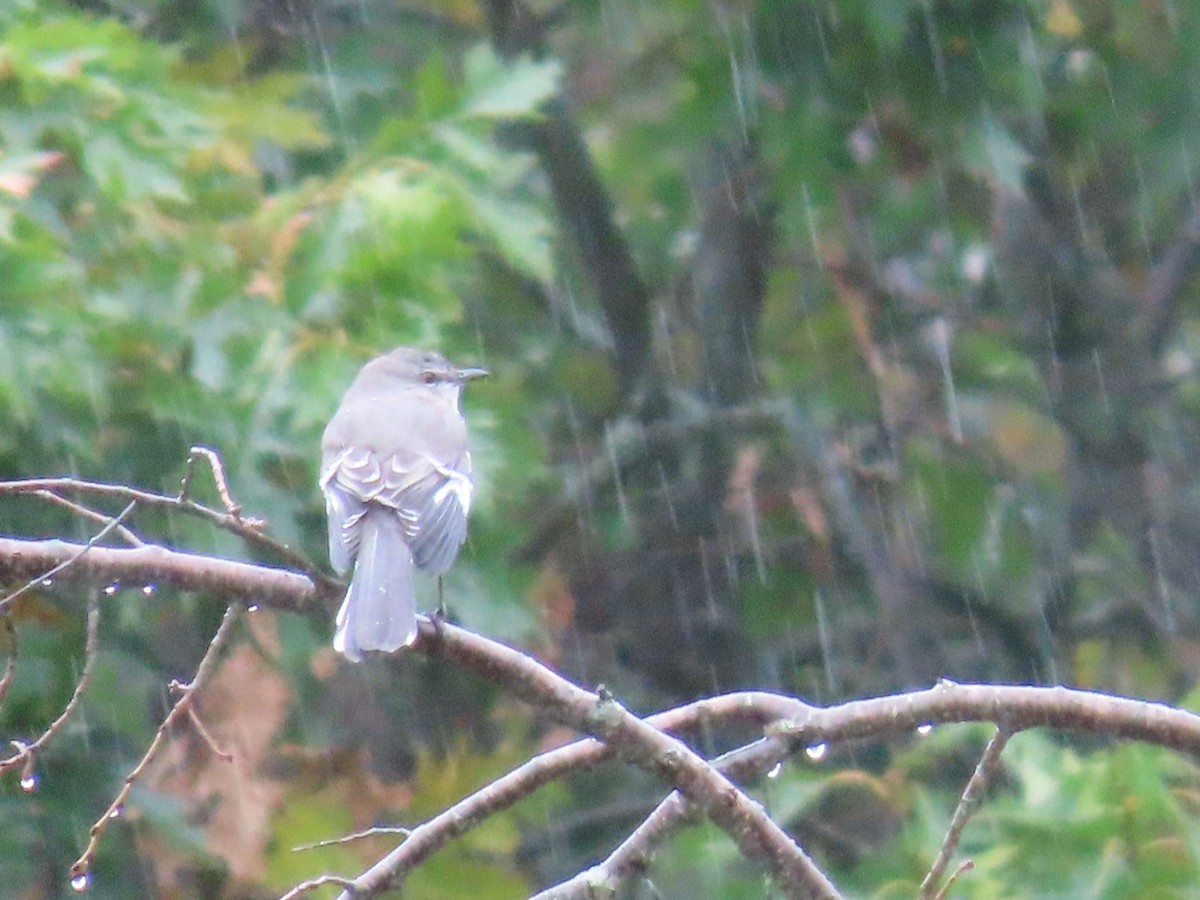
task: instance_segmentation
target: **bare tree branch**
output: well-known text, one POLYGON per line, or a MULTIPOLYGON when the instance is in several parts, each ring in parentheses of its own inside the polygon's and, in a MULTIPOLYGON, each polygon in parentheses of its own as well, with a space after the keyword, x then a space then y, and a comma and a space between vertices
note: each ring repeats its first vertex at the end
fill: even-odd
POLYGON ((136 501, 143 506, 174 510, 195 516, 232 533, 276 556, 287 564, 303 572, 333 595, 344 590, 345 586, 326 575, 307 558, 262 532, 263 521, 220 512, 188 499, 185 492, 175 497, 125 486, 84 481, 67 477, 18 480, 0 482, 0 495, 34 494, 41 497, 46 492, 72 492, 85 495, 112 497, 129 501, 136 501))
POLYGON ((331 579, 333 591, 317 586, 309 577, 287 570, 180 552, 152 545, 136 548, 91 547, 85 555, 80 554, 87 546, 58 540, 32 541, 0 538, 0 583, 30 579, 68 561, 75 560, 55 575, 60 580, 106 585, 118 582, 137 584, 163 584, 186 590, 203 591, 226 600, 240 598, 267 607, 292 611, 311 610, 319 598, 336 596, 344 588, 331 579))
MULTIPOLYGON (((572 684, 521 652, 446 624, 422 625, 416 647, 471 669, 505 685, 510 692, 563 722, 614 745, 619 757, 643 767, 684 792, 716 824, 726 832, 744 854, 765 866, 774 876, 780 890, 793 897, 838 897, 836 889, 786 833, 754 802, 685 745, 629 713, 603 690, 593 694, 572 684)), ((343 894, 343 899, 373 893, 391 886, 392 873, 375 867, 354 881, 354 893, 343 894)))
MULTIPOLYGON (((515 124, 511 130, 538 158, 548 178, 553 198, 565 231, 569 234, 603 310, 615 348, 615 367, 626 393, 633 389, 648 365, 650 349, 650 296, 630 249, 614 220, 611 200, 566 100, 560 96, 545 104, 542 120, 515 124)), ((487 0, 484 6, 494 47, 504 58, 539 51, 546 25, 557 17, 557 13, 544 18, 533 13, 522 0, 487 0)))
POLYGON ((706 398, 724 407, 742 403, 753 397, 760 387, 757 339, 766 290, 767 266, 773 238, 772 217, 763 199, 762 170, 754 143, 717 147, 699 189, 704 196, 704 209, 696 249, 688 270, 691 312, 699 338, 700 376, 706 398))
MULTIPOLYGON (((491 666, 497 665, 496 654, 504 657, 510 685, 525 688, 516 692, 542 707, 548 706, 573 726, 619 743, 632 759, 694 795, 699 805, 751 856, 762 860, 777 875, 786 892, 801 896, 838 896, 832 886, 794 843, 762 810, 687 748, 631 715, 612 700, 583 691, 516 651, 495 645, 483 648, 491 666)), ((124 561, 149 555, 157 564, 155 579, 176 583, 180 573, 198 574, 192 560, 157 547, 128 549, 97 548, 124 561), (164 559, 184 565, 163 566, 164 559)), ((74 546, 53 541, 35 543, 49 555, 72 550, 63 562, 75 563, 63 569, 78 578, 88 566, 94 576, 108 560, 86 557, 74 546)), ((88 849, 76 864, 72 878, 86 877, 96 837, 103 826, 99 822, 88 849)), ((229 570, 241 566, 243 574, 254 568, 225 561, 217 568, 229 570)), ((34 555, 17 553, 16 559, 28 566, 34 555)), ((148 752, 151 756, 162 742, 163 728, 148 752)), ((177 705, 164 724, 165 730, 181 707, 177 705)), ((0 541, 0 556, 4 556, 5 544, 29 542, 0 541)), ((124 795, 142 766, 129 776, 124 795)), ((105 569, 103 581, 113 576, 105 569)))
MULTIPOLYGON (((1200 716, 1158 704, 1063 688, 1042 688, 955 684, 944 680, 930 690, 850 702, 825 709, 804 704, 804 721, 767 726, 768 738, 718 757, 711 765, 741 782, 762 774, 803 747, 841 740, 914 732, 919 726, 971 710, 966 716, 952 721, 991 721, 1001 723, 962 795, 943 849, 948 859, 962 830, 1009 737, 1018 731, 1036 727, 1064 728, 1134 738, 1200 756, 1200 716)), ((667 836, 697 818, 697 811, 676 792, 665 799, 601 864, 537 895, 537 900, 583 900, 617 890, 623 881, 647 868, 654 850, 667 836)), ((964 864, 954 873, 947 886, 970 865, 964 864)))
MULTIPOLYGON (((585 739, 541 754, 472 794, 410 831, 403 842, 371 868, 396 879, 412 870, 451 840, 468 832, 491 816, 511 806, 541 787, 570 773, 592 768, 612 759, 616 753, 613 747, 595 739, 585 739)), ((645 723, 671 734, 680 734, 717 724, 727 726, 736 722, 760 726, 792 718, 806 710, 808 705, 794 698, 762 691, 744 691, 701 700, 647 717, 645 723)), ((758 762, 760 771, 766 771, 777 757, 758 762)), ((720 771, 735 771, 735 760, 718 767, 720 771)), ((786 752, 785 746, 779 742, 778 756, 786 752)), ((740 779, 751 774, 741 770, 740 779)))
MULTIPOLYGON (((62 711, 37 739, 30 743, 15 740, 11 742, 18 752, 0 761, 0 776, 20 766, 22 787, 30 791, 37 785, 34 770, 37 753, 49 743, 70 718, 77 708, 91 681, 99 649, 100 589, 93 589, 89 595, 86 630, 84 666, 70 699, 62 711)), ((14 665, 14 656, 10 656, 10 667, 14 665)))
POLYGON ((848 702, 823 709, 811 707, 803 719, 768 727, 767 733, 784 736, 795 750, 817 743, 909 732, 922 725, 975 721, 992 722, 1013 732, 1030 728, 1054 728, 1139 740, 1200 757, 1200 716, 1168 705, 1064 687, 1037 687, 956 683, 944 679, 928 690, 848 702))
MULTIPOLYGON (((1170 706, 1060 687, 1048 688, 956 684, 945 681, 926 691, 855 701, 823 709, 796 702, 782 721, 767 727, 768 742, 759 742, 779 759, 815 743, 910 733, 922 724, 988 720, 1009 731, 1035 727, 1051 727, 1141 740, 1200 757, 1200 717, 1170 706)), ((517 651, 448 624, 422 618, 415 650, 453 663, 501 686, 561 721, 610 741, 618 753, 682 785, 701 800, 701 808, 731 827, 762 820, 741 818, 750 802, 741 794, 730 797, 728 783, 706 764, 696 767, 693 753, 609 701, 570 685, 517 651)), ((325 593, 309 579, 294 572, 176 552, 149 546, 136 549, 95 547, 58 577, 102 585, 154 581, 189 590, 203 590, 280 609, 306 610, 325 593)), ((24 579, 75 556, 82 546, 63 542, 0 539, 0 579, 24 579)), ((742 841, 758 852, 769 836, 760 831, 742 841)), ((774 871, 787 871, 786 862, 772 859, 774 871)), ((386 883, 391 873, 381 873, 381 883, 386 883)))
MULTIPOLYGON (((654 851, 668 836, 700 818, 700 811, 677 791, 671 793, 602 863, 536 895, 536 900, 586 900, 597 895, 603 896, 615 894, 625 880, 647 869, 654 851)), ((779 738, 766 738, 724 754, 712 761, 713 767, 741 783, 756 779, 786 757, 790 752, 785 741, 779 738)))
MULTIPOLYGON (((944 679, 935 687, 922 691, 854 701, 827 708, 799 704, 796 715, 776 730, 796 747, 811 743, 901 734, 927 723, 985 721, 1017 728, 1047 727, 1084 731, 1144 741, 1200 757, 1200 717, 1168 705, 1067 688, 956 684, 944 679)), ((185 590, 206 591, 226 599, 239 598, 270 608, 291 611, 308 611, 318 599, 336 595, 340 588, 328 595, 304 575, 280 569, 148 546, 143 548, 95 548, 58 578, 108 585, 116 580, 132 583, 157 582, 185 590)), ((518 681, 524 670, 513 659, 528 659, 519 652, 455 626, 421 617, 419 636, 413 649, 428 655, 442 657, 497 683, 518 682, 512 689, 519 696, 536 702, 539 690, 518 681)), ((0 537, 0 580, 26 578, 74 555, 82 545, 58 541, 26 541, 0 537)))
POLYGON ((5 595, 0 601, 0 612, 4 612, 11 603, 41 583, 48 583, 52 577, 74 565, 100 541, 116 528, 134 509, 137 501, 131 501, 119 515, 110 521, 85 544, 80 547, 73 555, 34 576, 21 587, 5 595))
POLYGON ((171 687, 178 692, 178 697, 162 723, 140 761, 126 777, 122 786, 106 810, 91 827, 87 844, 83 852, 71 867, 71 882, 73 887, 86 888, 92 863, 101 837, 110 822, 119 817, 134 785, 165 743, 169 731, 179 718, 189 713, 197 693, 215 670, 218 657, 241 607, 240 602, 229 606, 201 661, 191 682, 187 684, 172 682, 171 687))
POLYGON ((1013 733, 1005 728, 999 728, 994 732, 964 789, 939 853, 919 888, 920 900, 929 900, 941 895, 945 889, 939 890, 937 886, 944 874, 958 845, 962 832, 974 811, 986 785, 995 771, 1002 753, 1013 733))

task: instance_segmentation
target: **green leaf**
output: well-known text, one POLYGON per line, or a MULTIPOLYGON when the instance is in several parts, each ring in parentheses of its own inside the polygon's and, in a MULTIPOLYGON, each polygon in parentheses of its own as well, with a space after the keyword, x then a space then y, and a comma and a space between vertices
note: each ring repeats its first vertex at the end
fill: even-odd
POLYGON ((483 192, 469 192, 463 197, 473 214, 475 226, 494 243, 503 258, 516 269, 542 282, 549 282, 553 274, 553 262, 551 250, 552 227, 542 210, 530 204, 495 197, 483 192))
POLYGON ((469 51, 464 60, 466 83, 466 95, 460 115, 470 118, 497 119, 530 118, 537 115, 537 108, 556 93, 561 74, 561 64, 556 60, 535 61, 525 56, 507 63, 501 60, 488 45, 481 44, 469 51))
POLYGON ((288 150, 327 147, 331 141, 329 134, 322 128, 314 112, 297 107, 293 101, 298 92, 309 84, 306 77, 290 73, 274 73, 249 81, 235 83, 227 93, 208 93, 204 99, 204 109, 216 121, 220 123, 225 136, 240 143, 251 153, 256 140, 269 140, 288 150))

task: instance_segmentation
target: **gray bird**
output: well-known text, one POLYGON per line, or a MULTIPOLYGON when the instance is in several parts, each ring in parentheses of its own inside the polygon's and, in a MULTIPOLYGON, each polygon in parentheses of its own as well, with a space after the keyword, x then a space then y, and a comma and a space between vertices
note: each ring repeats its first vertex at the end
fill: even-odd
POLYGON ((357 662, 366 650, 393 651, 413 643, 417 634, 413 567, 441 576, 450 568, 465 538, 474 487, 467 444, 467 426, 459 408, 460 391, 467 381, 487 374, 483 369, 455 367, 437 352, 401 347, 368 362, 351 384, 323 434, 320 485, 326 501, 331 566, 343 576, 353 567, 351 583, 336 619, 335 649, 357 662))

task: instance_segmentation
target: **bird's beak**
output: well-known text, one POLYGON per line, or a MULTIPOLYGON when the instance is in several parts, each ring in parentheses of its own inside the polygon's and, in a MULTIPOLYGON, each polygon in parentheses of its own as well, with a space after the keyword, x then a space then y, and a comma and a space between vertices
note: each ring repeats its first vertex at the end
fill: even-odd
POLYGON ((465 382, 485 377, 489 374, 486 369, 474 367, 459 368, 457 374, 460 381, 465 382))

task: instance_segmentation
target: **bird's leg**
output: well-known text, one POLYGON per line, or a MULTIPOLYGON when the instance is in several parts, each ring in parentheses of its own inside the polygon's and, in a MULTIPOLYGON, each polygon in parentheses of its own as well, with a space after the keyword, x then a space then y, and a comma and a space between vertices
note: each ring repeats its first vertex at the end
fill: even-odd
POLYGON ((435 620, 445 620, 447 613, 446 607, 444 602, 443 587, 443 576, 439 574, 437 577, 438 603, 434 615, 435 620))

